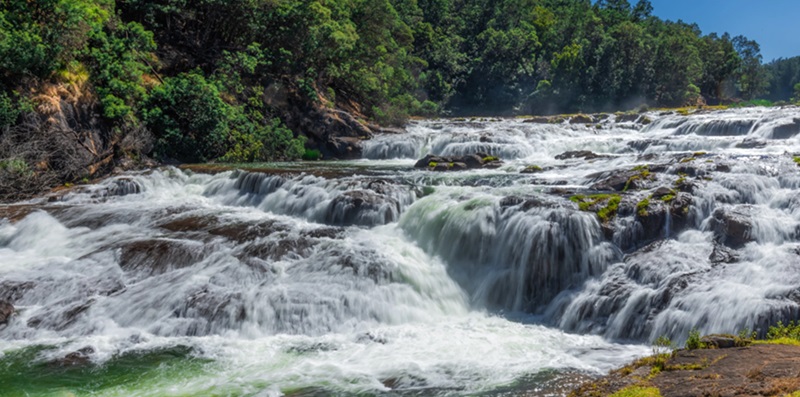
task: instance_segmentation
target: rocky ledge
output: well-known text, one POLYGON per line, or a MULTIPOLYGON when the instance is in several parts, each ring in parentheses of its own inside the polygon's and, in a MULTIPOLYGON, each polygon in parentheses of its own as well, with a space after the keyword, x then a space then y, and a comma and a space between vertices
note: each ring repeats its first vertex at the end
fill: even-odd
POLYGON ((734 344, 720 344, 713 348, 693 350, 682 350, 662 355, 663 359, 654 356, 645 358, 623 368, 613 371, 607 376, 585 384, 571 393, 570 397, 617 396, 683 397, 706 396, 795 396, 800 386, 800 346, 790 345, 758 344, 738 347, 734 344))

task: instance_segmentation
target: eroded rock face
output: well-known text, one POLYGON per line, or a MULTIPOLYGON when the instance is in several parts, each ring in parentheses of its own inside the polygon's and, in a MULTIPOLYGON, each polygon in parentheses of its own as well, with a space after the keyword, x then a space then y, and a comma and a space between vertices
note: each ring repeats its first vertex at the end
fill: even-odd
POLYGON ((558 160, 562 160, 578 158, 582 158, 586 160, 589 160, 606 157, 587 150, 582 150, 580 151, 570 151, 554 156, 558 160))

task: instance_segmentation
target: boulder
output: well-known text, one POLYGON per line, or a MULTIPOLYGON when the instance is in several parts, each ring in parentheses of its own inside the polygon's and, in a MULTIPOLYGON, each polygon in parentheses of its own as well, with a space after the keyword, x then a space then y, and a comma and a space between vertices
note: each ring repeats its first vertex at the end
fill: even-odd
POLYGON ((589 160, 598 158, 607 157, 605 156, 599 155, 587 150, 580 151, 571 151, 565 152, 554 157, 559 160, 563 160, 577 158, 583 158, 589 160))
POLYGON ((749 206, 742 206, 733 208, 719 208, 715 210, 709 224, 709 228, 714 232, 714 241, 734 249, 742 248, 745 244, 756 240, 752 234, 753 225, 751 219, 752 208, 749 206))
POLYGON ((496 168, 502 166, 503 163, 496 157, 490 156, 484 153, 476 153, 463 156, 448 157, 429 154, 416 162, 414 168, 426 168, 435 171, 458 171, 470 169, 485 168, 496 168))
MULTIPOLYGON (((349 226, 353 225, 366 226, 372 226, 390 223, 396 221, 400 211, 400 205, 397 200, 387 195, 374 192, 370 190, 352 190, 343 193, 333 199, 329 205, 326 214, 325 222, 329 224, 340 226, 349 226)), ((436 168, 441 167, 438 164, 436 168)))
POLYGON ((357 159, 362 157, 363 148, 361 144, 361 140, 357 138, 347 137, 335 137, 329 139, 326 145, 327 151, 332 157, 340 159, 357 159))
POLYGON ((12 316, 16 313, 14 306, 10 303, 6 301, 0 301, 0 325, 7 324, 12 316))
POLYGON ((722 335, 716 334, 714 335, 708 335, 701 338, 700 342, 708 346, 720 349, 732 348, 737 346, 736 339, 733 335, 722 335))

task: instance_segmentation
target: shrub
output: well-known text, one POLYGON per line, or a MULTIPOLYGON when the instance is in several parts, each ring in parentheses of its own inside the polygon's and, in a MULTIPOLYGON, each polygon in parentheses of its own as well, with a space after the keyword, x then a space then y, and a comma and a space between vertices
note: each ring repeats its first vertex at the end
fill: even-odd
POLYGON ((202 162, 219 157, 225 153, 230 129, 229 121, 234 117, 235 109, 221 100, 216 86, 210 83, 198 72, 191 72, 167 79, 164 84, 155 88, 143 105, 143 119, 156 137, 156 152, 159 156, 173 158, 181 161, 202 162))
POLYGON ((689 336, 686 342, 686 349, 691 350, 700 349, 702 346, 700 334, 698 330, 693 328, 689 333, 689 336))
POLYGON ((319 150, 315 149, 305 149, 304 153, 303 154, 302 159, 306 161, 314 161, 319 160, 323 157, 322 156, 319 150))
POLYGON ((14 125, 20 114, 20 111, 17 104, 4 92, 0 92, 0 129, 10 126, 14 125))

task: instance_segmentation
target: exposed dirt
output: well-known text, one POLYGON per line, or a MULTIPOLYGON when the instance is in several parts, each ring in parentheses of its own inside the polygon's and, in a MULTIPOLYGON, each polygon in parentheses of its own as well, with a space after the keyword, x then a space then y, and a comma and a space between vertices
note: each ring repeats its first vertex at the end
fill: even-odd
POLYGON ((666 369, 652 376, 651 365, 631 366, 613 372, 608 376, 583 385, 570 396, 608 396, 628 386, 639 385, 658 388, 664 397, 731 396, 785 396, 790 393, 800 390, 800 346, 778 345, 750 345, 752 346, 723 349, 680 350, 667 361, 666 369))

